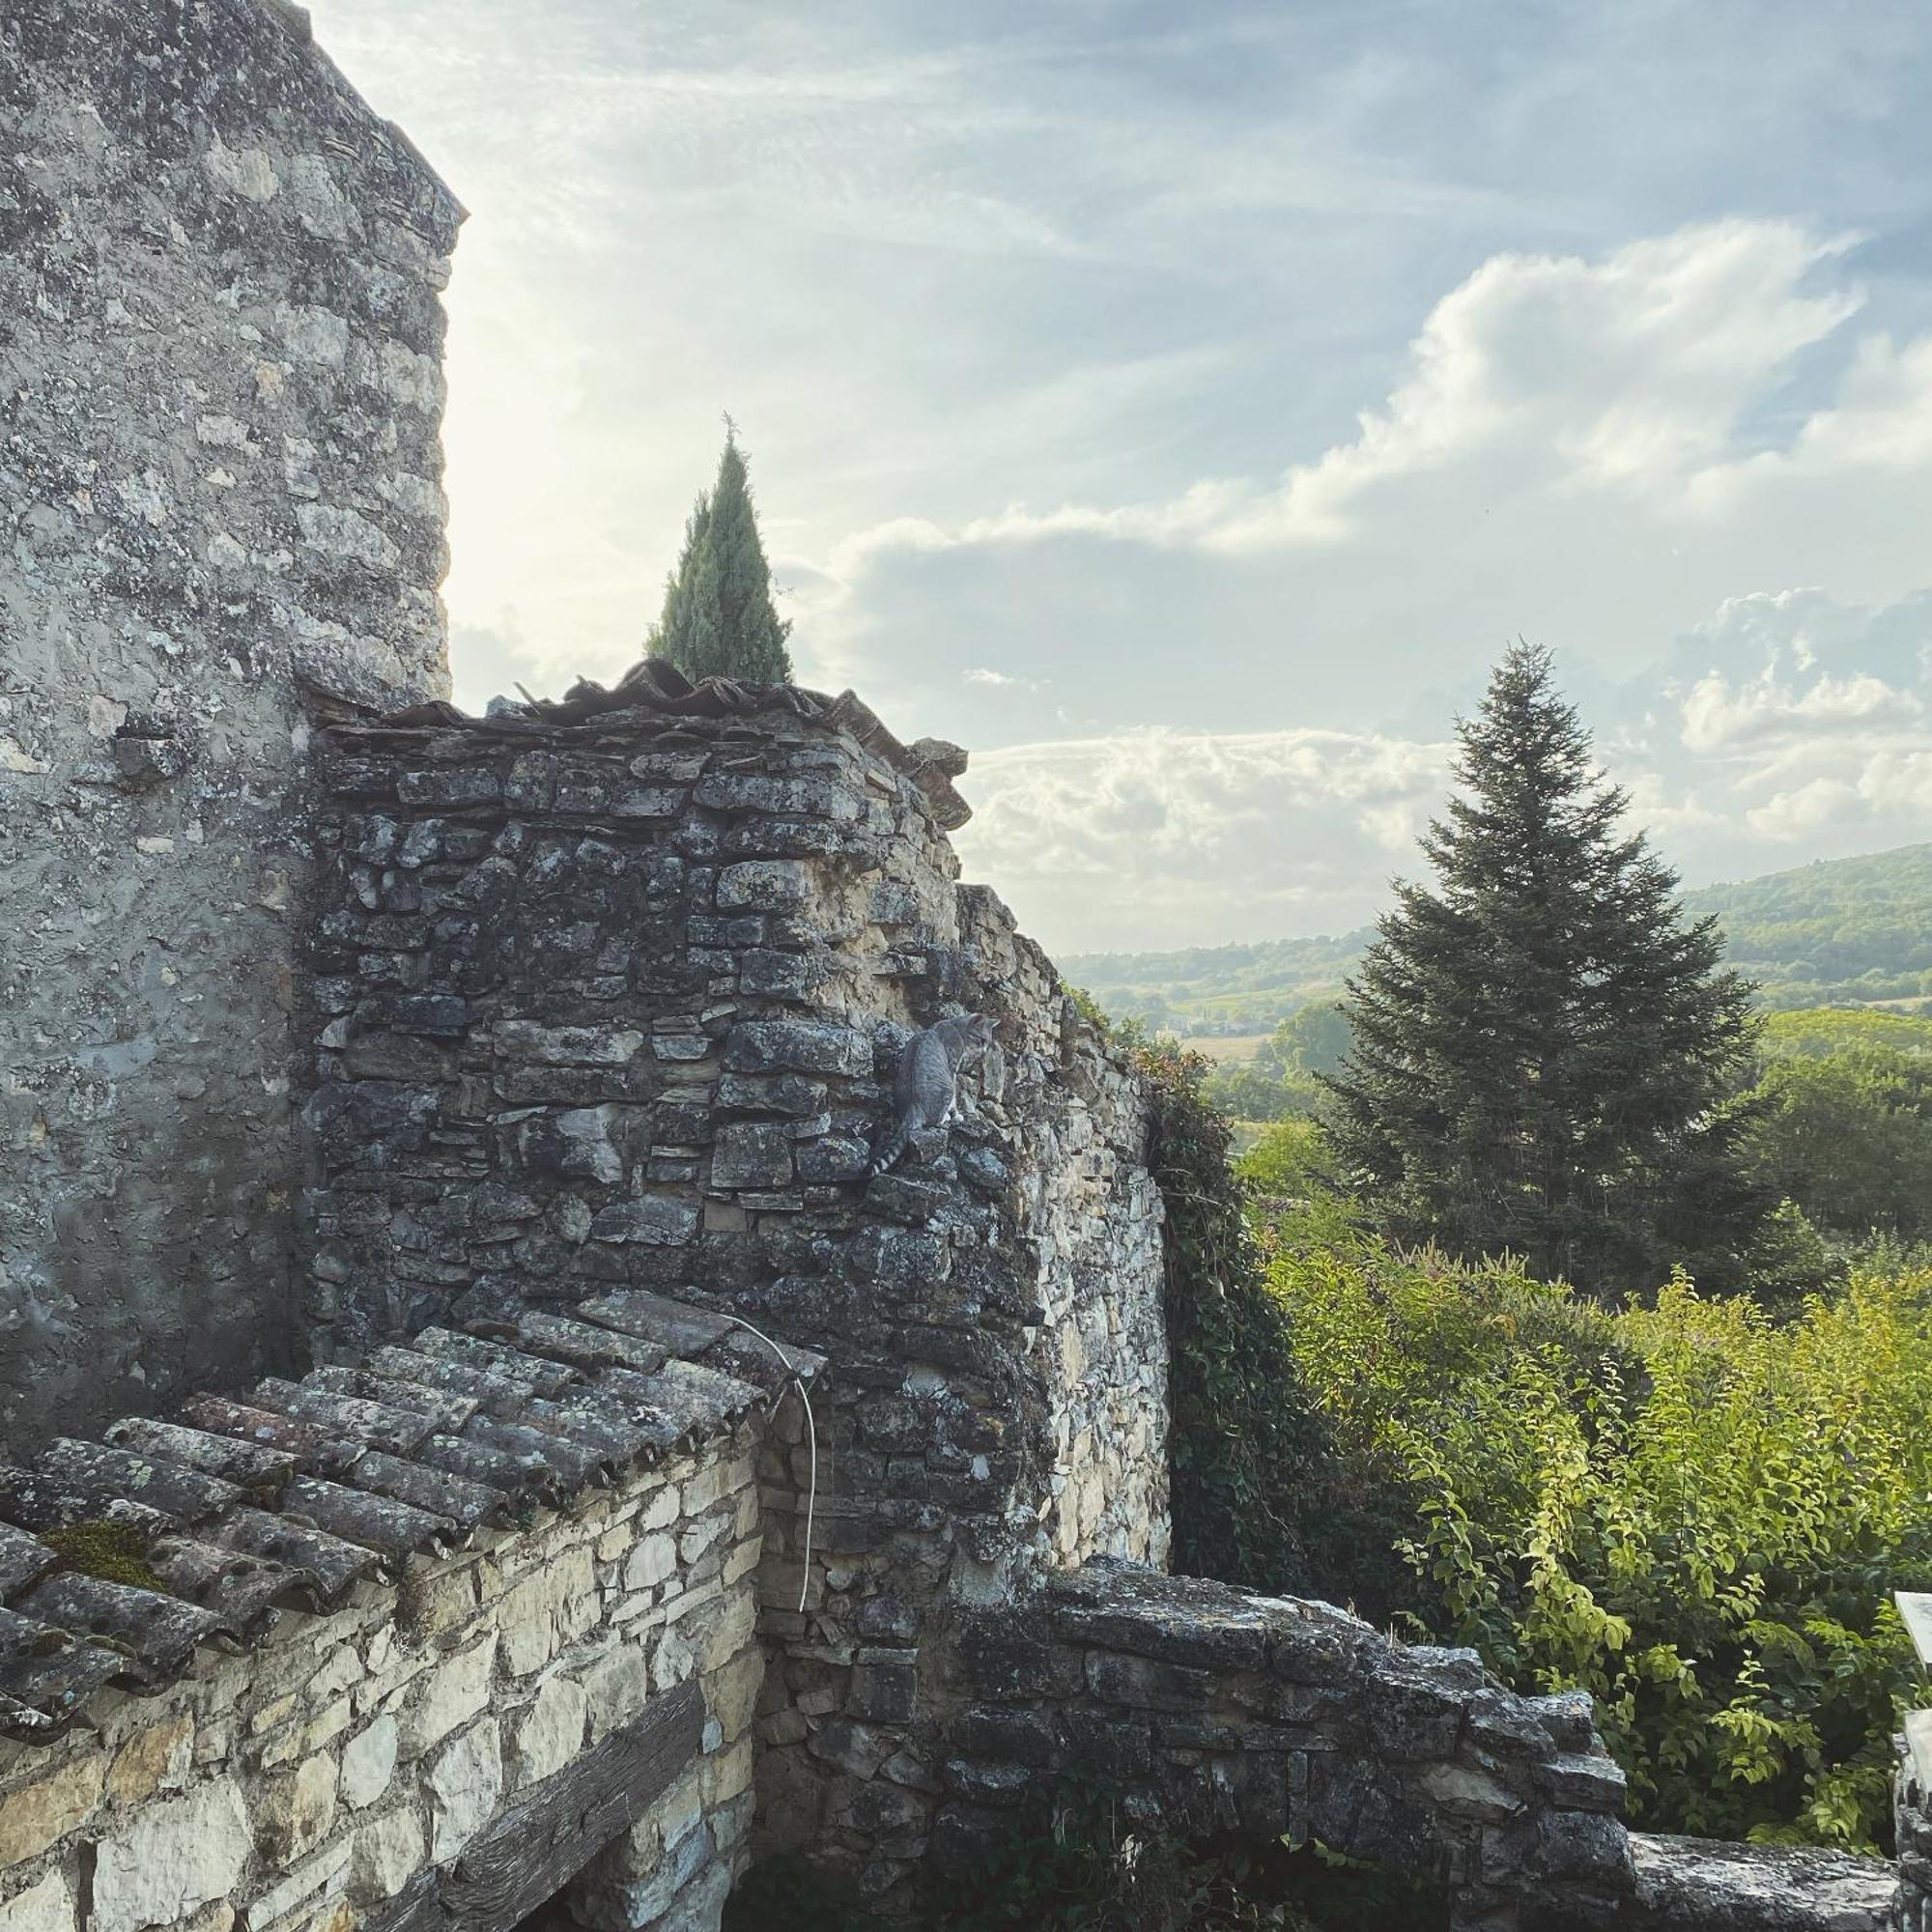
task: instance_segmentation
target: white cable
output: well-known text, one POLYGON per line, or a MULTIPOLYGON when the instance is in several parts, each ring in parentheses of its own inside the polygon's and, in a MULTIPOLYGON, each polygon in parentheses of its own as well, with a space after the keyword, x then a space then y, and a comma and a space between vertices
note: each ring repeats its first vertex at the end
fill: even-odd
POLYGON ((817 1473, 817 1447, 815 1423, 805 1380, 778 1344, 752 1323, 734 1315, 724 1315, 723 1319, 750 1332, 771 1350, 800 1394, 807 1421, 810 1449, 810 1478, 802 1563, 801 1593, 798 1613, 805 1614, 809 1593, 810 1568, 814 1520, 817 1473))

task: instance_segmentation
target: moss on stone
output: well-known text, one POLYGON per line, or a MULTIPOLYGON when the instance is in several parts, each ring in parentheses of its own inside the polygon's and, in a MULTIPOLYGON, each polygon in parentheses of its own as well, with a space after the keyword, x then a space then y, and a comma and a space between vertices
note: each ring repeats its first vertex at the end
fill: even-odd
POLYGON ((59 1555, 63 1569, 113 1582, 166 1594, 166 1585, 147 1563, 148 1538, 139 1530, 128 1524, 101 1520, 86 1520, 42 1533, 42 1540, 59 1555))

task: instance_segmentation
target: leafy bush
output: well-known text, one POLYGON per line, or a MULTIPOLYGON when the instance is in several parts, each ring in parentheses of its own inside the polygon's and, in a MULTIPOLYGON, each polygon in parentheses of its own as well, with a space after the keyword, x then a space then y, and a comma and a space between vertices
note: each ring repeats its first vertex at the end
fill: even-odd
POLYGON ((1298 1392, 1294 1355, 1282 1305, 1269 1293, 1240 1187, 1230 1166, 1230 1124, 1202 1096, 1206 1060, 1165 1041, 1136 1049, 1154 1111, 1149 1161, 1166 1203, 1165 1300, 1170 1357, 1170 1457, 1175 1570, 1269 1591, 1306 1589, 1312 1580, 1297 1519, 1325 1451, 1308 1403, 1298 1392))
POLYGON ((1319 1406, 1350 1489, 1413 1525, 1399 1545, 1411 1572, 1408 1615, 1435 1637, 1474 1644, 1496 1672, 1522 1690, 1579 1688, 1594 1693, 1607 1743, 1631 1777, 1633 1819, 1651 1828, 1866 1847, 1886 1833, 1890 1734, 1911 1676, 1910 1650, 1889 1601, 1891 1589, 1932 1587, 1932 1435, 1922 1424, 1932 1399, 1932 1270, 1861 1273, 1780 1326, 1747 1298, 1705 1299, 1679 1277, 1648 1307, 1606 1312, 1502 1265, 1460 1266, 1430 1251, 1406 1256, 1372 1240, 1298 1240, 1292 1217, 1275 1234, 1270 1280, 1291 1315, 1300 1385, 1319 1406))

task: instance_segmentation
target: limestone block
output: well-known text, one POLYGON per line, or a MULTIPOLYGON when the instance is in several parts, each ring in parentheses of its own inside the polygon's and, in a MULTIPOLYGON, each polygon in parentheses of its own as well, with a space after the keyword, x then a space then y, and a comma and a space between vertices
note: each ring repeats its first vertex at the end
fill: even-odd
POLYGON ((487 1705, 498 1640, 493 1631, 427 1674, 418 1690, 402 1731, 401 1746, 404 1756, 417 1756, 487 1705))
MULTIPOLYGON (((248 1918, 250 1926, 269 1928, 300 1907, 311 1914, 347 1889, 354 1845, 341 1839, 305 1861, 286 1870, 272 1885, 248 1903, 248 1918)), ((312 1917, 307 1925, 322 1932, 312 1917)))
POLYGON ((333 1826, 337 1809, 337 1769, 334 1759, 324 1752, 306 1759, 297 1770, 265 1781, 256 1802, 256 1837, 264 1858, 276 1866, 284 1866, 304 1856, 326 1837, 333 1826))
POLYGON ((0 1906, 0 1932, 74 1932, 75 1920, 73 1902, 63 1874, 55 1870, 0 1906))
POLYGON ((357 1831, 352 1844, 351 1894, 361 1903, 373 1903, 392 1897, 426 1862, 426 1849, 422 1826, 412 1809, 395 1809, 370 1820, 357 1831))
POLYGON ((534 1699, 516 1723, 511 1733, 511 1754, 515 1785, 520 1788, 551 1776, 583 1750, 589 1697, 582 1684, 559 1673, 544 1680, 534 1699))
POLYGON ((97 1855, 89 1932, 138 1932, 138 1928, 173 1922, 197 1907, 234 1894, 252 1849, 252 1833, 241 1792, 232 1781, 218 1777, 179 1799, 141 1806, 129 1814, 124 1826, 100 1839, 97 1855))
POLYGON ((579 1545, 520 1582, 503 1600, 498 1609, 505 1665, 513 1676, 526 1676, 541 1668, 554 1655, 560 1640, 594 1620, 599 1605, 590 1549, 579 1545))
POLYGON ((380 1715, 344 1747, 341 1767, 341 1796, 354 1808, 362 1809, 379 1799, 389 1787, 398 1755, 399 1728, 395 1716, 385 1713, 380 1715))
POLYGON ((106 1775, 106 1795, 123 1804, 140 1803, 161 1788, 176 1790, 185 1782, 194 1757, 195 1727, 192 1714, 183 1713, 170 1719, 138 1732, 120 1747, 106 1775))
MULTIPOLYGON (((641 1538, 630 1555, 624 1571, 624 1585, 627 1590, 636 1591, 652 1588, 669 1578, 675 1572, 678 1560, 678 1542, 669 1534, 648 1534, 641 1538)), ((674 1492, 668 1493, 667 1520, 674 1520, 676 1505, 674 1492)), ((653 1506, 658 1505, 665 1499, 653 1497, 653 1506)))
POLYGON ((438 1864, 451 1858, 492 1818, 503 1789, 500 1745, 497 1724, 488 1719, 476 1724, 442 1750, 432 1765, 425 1780, 432 1800, 431 1858, 438 1864))
POLYGON ((85 1823, 93 1813, 102 1793, 105 1758, 96 1750, 75 1755, 46 1776, 0 1797, 0 1868, 26 1861, 85 1823))
POLYGON ((611 1731, 623 1725, 641 1711, 649 1695, 650 1676, 647 1658, 642 1648, 623 1643, 609 1650, 579 1672, 587 1699, 591 1742, 598 1742, 611 1731))
POLYGON ((752 1722, 765 1675, 764 1652, 754 1645, 705 1678, 706 1706, 720 1726, 724 1740, 735 1740, 752 1722))

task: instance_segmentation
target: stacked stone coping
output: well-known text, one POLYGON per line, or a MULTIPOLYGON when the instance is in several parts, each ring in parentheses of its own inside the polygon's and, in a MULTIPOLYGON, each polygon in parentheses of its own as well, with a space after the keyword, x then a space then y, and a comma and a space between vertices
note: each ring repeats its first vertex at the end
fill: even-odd
POLYGON ((1474 1651, 1405 1646, 1330 1605, 1257 1597, 1221 1585, 1101 1560, 1049 1579, 1032 1600, 963 1613, 946 1731, 950 1748, 932 1851, 943 1870, 969 1867, 1061 1774, 1077 1774, 1122 1795, 1125 1818, 1146 1830, 1223 1842, 1318 1841, 1336 1851, 1437 1879, 1451 1889, 1456 1926, 1579 1928, 1618 1923, 1634 1881, 1627 1837, 1619 1819, 1626 1780, 1595 1734, 1587 1696, 1518 1696, 1487 1676, 1474 1651))
POLYGON ((745 1855, 752 1805, 752 1720, 764 1666, 753 1634, 761 1547, 756 1457, 773 1403, 820 1365, 807 1350, 772 1351, 718 1319, 620 1293, 572 1319, 538 1313, 487 1333, 430 1332, 363 1365, 189 1405, 188 1424, 129 1423, 118 1450, 56 1442, 34 1473, 10 1472, 3 1488, 10 1583, 1 1618, 14 1741, 0 1744, 0 1932, 123 1932, 175 1922, 221 1932, 242 1913, 250 1932, 346 1931, 675 1687, 695 1681, 704 1700, 701 1756, 571 1887, 580 1922, 612 1932, 712 1916, 745 1855), (46 1568, 54 1553, 30 1533, 64 1522, 119 1523, 151 1540, 146 1561, 179 1595, 46 1568))
MULTIPOLYGON (((770 1572, 765 1629, 779 1647, 761 1731, 761 1822, 769 1844, 801 1843, 857 1868, 881 1902, 895 1903, 920 1866, 940 1750, 929 1708, 951 1604, 1003 1599, 1039 1570, 1103 1552, 1162 1561, 1168 1543, 1160 1196, 1146 1164, 1146 1100, 1135 1073, 1079 1016, 1049 962, 989 891, 963 886, 944 829, 963 753, 894 741, 857 702, 756 686, 668 688, 654 671, 561 708, 469 720, 442 707, 332 727, 324 746, 326 867, 312 956, 317 1036, 311 1313, 323 1347, 359 1347, 386 1331, 619 1283, 735 1314, 835 1357, 838 1372, 820 1397, 820 1513, 811 1568, 770 1572), (894 1175, 867 1178, 908 1030, 968 1008, 995 1016, 998 1048, 968 1081, 963 1119, 923 1137, 894 1175), (895 1734, 894 1776, 855 1782, 840 1758, 841 1720, 895 1734)), ((809 1444, 774 1445, 774 1552, 797 1566, 809 1444)))

